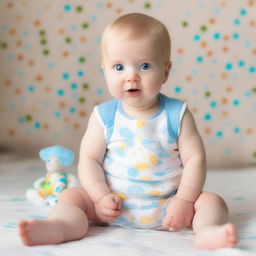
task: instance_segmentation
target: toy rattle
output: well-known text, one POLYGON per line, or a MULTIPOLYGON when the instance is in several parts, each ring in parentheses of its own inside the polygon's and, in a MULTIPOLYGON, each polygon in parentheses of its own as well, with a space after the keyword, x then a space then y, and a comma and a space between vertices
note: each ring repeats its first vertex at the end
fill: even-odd
POLYGON ((34 183, 33 189, 27 189, 26 196, 28 200, 37 205, 47 205, 53 207, 58 201, 58 196, 64 189, 78 186, 78 181, 75 176, 64 171, 64 167, 66 167, 72 164, 74 160, 74 153, 70 150, 64 147, 57 145, 49 147, 40 150, 39 155, 40 157, 46 164, 47 175, 42 177, 38 178, 34 183))

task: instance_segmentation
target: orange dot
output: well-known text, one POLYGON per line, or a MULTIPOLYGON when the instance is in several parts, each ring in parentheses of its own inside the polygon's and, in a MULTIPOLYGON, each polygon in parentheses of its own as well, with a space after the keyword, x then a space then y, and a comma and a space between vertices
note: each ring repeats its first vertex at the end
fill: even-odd
POLYGON ((37 75, 36 78, 35 78, 37 82, 41 82, 43 80, 43 76, 41 75, 37 75))
POLYGON ((232 87, 228 87, 227 86, 226 91, 230 93, 231 91, 232 93, 233 89, 232 87))
POLYGON ((79 123, 75 123, 73 127, 75 128, 73 129, 80 129, 80 124, 79 123))
POLYGON ((7 4, 7 8, 10 9, 14 7, 12 6, 14 6, 12 2, 11 2, 7 4))
POLYGON ((229 115, 229 112, 227 111, 223 111, 222 113, 223 114, 221 115, 225 117, 229 115))
POLYGON ((65 51, 62 53, 63 57, 68 57, 69 56, 69 52, 67 51, 65 51))
POLYGON ((87 112, 85 111, 80 111, 79 114, 80 117, 86 117, 87 116, 87 112))
POLYGON ((194 107, 191 108, 192 113, 197 113, 198 112, 198 108, 194 107))
POLYGON ((22 91, 21 90, 20 88, 16 88, 15 90, 15 94, 20 95, 22 91))
POLYGON ((255 49, 254 48, 252 52, 254 56, 255 54, 256 56, 256 48, 255 49))
POLYGON ((65 35, 65 29, 64 28, 60 28, 59 30, 59 34, 63 35, 64 33, 65 35))
POLYGON ((221 76, 222 79, 226 79, 227 77, 227 73, 222 73, 221 76))
POLYGON ((212 55, 213 57, 213 51, 210 50, 206 52, 207 56, 211 57, 212 55))
POLYGON ((13 136, 14 136, 16 132, 14 131, 16 130, 11 129, 8 131, 8 135, 12 137, 13 136))
POLYGON ((224 35, 223 38, 224 41, 227 41, 231 38, 227 35, 224 35))
POLYGON ((35 28, 36 27, 40 27, 41 25, 41 21, 39 20, 35 20, 34 23, 35 28))
POLYGON ((255 20, 251 20, 249 24, 250 24, 250 26, 254 27, 256 25, 256 21, 255 20))
POLYGON ((35 64, 33 60, 29 60, 28 63, 28 65, 32 67, 33 65, 34 67, 34 63, 35 64))
POLYGON ((222 98, 221 100, 222 104, 227 104, 228 103, 228 99, 226 98, 222 98))
POLYGON ((247 4, 250 6, 253 6, 254 4, 254 0, 249 0, 247 4))
POLYGON ((87 41, 87 38, 82 36, 81 35, 80 40, 82 43, 83 43, 87 41))
POLYGON ((222 47, 223 52, 227 52, 229 50, 228 47, 224 46, 225 47, 222 47))
POLYGON ((216 23, 216 19, 214 18, 210 18, 209 21, 210 24, 215 24, 216 23))
POLYGON ((16 41, 16 47, 18 47, 22 46, 23 42, 21 40, 17 40, 19 41, 16 41))
POLYGON ((16 33, 16 29, 15 28, 11 28, 9 31, 10 36, 11 35, 15 35, 16 33))
POLYGON ((191 82, 193 79, 194 78, 190 75, 189 74, 186 78, 186 81, 191 82))
POLYGON ((123 12, 121 8, 117 8, 116 11, 117 14, 121 14, 123 12))
POLYGON ((49 125, 45 123, 44 125, 43 123, 43 128, 44 130, 48 130, 49 129, 49 125))
POLYGON ((207 42, 203 41, 202 41, 200 45, 201 45, 202 48, 205 48, 207 46, 207 42))
POLYGON ((112 9, 112 3, 108 2, 106 3, 106 7, 110 9, 111 7, 112 9))
POLYGON ((7 87, 11 85, 12 84, 11 80, 7 79, 4 81, 4 85, 7 87))
POLYGON ((180 49, 177 49, 178 54, 183 54, 184 53, 184 49, 182 48, 178 48, 180 49))
POLYGON ((20 54, 18 55, 17 56, 17 60, 22 61, 24 58, 25 57, 21 54, 20 54))
POLYGON ((51 87, 49 86, 45 86, 45 88, 44 88, 46 92, 50 92, 51 91, 51 87))
POLYGON ((247 134, 249 135, 253 134, 253 129, 252 128, 248 128, 246 131, 247 134))
POLYGON ((60 101, 59 103, 59 107, 63 109, 63 107, 64 109, 67 105, 65 101, 60 101))
POLYGON ((206 127, 204 132, 206 133, 204 134, 210 134, 212 132, 211 128, 207 127, 206 127))
POLYGON ((65 117, 64 119, 63 117, 63 121, 66 123, 70 122, 69 121, 69 117, 65 117))
POLYGON ((222 8, 225 8, 226 7, 226 3, 224 2, 222 2, 221 5, 222 8))

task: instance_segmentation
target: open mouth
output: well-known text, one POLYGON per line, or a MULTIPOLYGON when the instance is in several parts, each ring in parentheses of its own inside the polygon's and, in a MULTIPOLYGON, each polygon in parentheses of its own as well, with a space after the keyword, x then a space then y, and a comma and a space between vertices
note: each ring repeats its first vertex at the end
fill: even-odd
POLYGON ((137 89, 129 89, 128 92, 135 93, 135 92, 139 92, 141 90, 137 89))

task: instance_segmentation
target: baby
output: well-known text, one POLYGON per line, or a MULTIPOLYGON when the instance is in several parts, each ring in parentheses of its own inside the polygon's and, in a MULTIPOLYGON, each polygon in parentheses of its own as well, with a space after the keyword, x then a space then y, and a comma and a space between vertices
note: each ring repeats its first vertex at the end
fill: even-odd
POLYGON ((160 93, 163 84, 167 81, 172 64, 170 60, 170 38, 166 27, 159 21, 149 16, 137 13, 132 13, 120 17, 108 26, 103 33, 101 48, 102 56, 102 67, 108 88, 114 99, 96 106, 90 118, 87 130, 81 143, 78 171, 82 187, 64 190, 59 198, 59 202, 51 212, 46 220, 24 220, 19 223, 21 241, 26 245, 54 244, 81 239, 86 236, 88 229, 88 221, 92 221, 98 224, 118 225, 128 227, 177 231, 185 227, 192 227, 195 233, 195 247, 199 249, 213 249, 235 247, 237 243, 237 237, 234 225, 228 222, 228 210, 224 200, 217 195, 203 191, 206 175, 206 164, 204 147, 193 118, 185 103, 180 100, 168 97, 160 93))

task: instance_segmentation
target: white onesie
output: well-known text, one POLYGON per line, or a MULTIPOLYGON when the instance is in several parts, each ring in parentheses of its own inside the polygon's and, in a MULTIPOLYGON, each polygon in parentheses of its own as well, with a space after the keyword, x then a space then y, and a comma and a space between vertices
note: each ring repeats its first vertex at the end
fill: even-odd
POLYGON ((180 180, 183 167, 178 150, 177 143, 182 118, 186 108, 186 104, 178 99, 169 98, 163 94, 159 94, 160 108, 156 114, 150 118, 137 120, 131 118, 125 113, 119 100, 114 99, 94 107, 100 121, 104 128, 107 148, 103 165, 107 181, 112 191, 119 195, 122 200, 122 215, 110 224, 133 227, 138 228, 157 228, 161 226, 166 210, 167 200, 176 193, 180 180))

